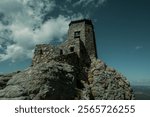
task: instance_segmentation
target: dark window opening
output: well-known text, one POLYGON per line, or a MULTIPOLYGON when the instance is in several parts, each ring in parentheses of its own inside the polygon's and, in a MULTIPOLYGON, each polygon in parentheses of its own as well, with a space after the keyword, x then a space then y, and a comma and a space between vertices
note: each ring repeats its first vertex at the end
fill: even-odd
POLYGON ((60 49, 60 55, 63 55, 63 51, 64 50, 60 49))
POLYGON ((40 55, 44 54, 43 53, 42 49, 39 50, 40 55))
POLYGON ((83 89, 84 87, 84 86, 81 82, 81 81, 77 79, 76 81, 76 85, 78 89, 83 89))
POLYGON ((80 38, 80 31, 76 31, 75 33, 74 31, 74 38, 80 38))
POLYGON ((74 47, 70 47, 70 52, 74 52, 74 47))

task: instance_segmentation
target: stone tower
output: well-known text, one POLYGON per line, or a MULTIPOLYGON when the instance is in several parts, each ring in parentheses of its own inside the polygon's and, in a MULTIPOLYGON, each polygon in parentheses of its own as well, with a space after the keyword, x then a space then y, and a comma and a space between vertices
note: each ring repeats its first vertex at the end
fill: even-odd
POLYGON ((95 37, 93 25, 91 20, 85 19, 80 20, 72 21, 69 25, 68 35, 67 40, 63 43, 59 45, 55 46, 48 44, 44 44, 36 45, 36 46, 33 59, 32 61, 32 65, 35 65, 39 63, 43 62, 47 63, 53 60, 60 62, 65 62, 71 64, 72 64, 75 66, 80 66, 87 67, 89 68, 93 59, 95 58, 97 59, 96 45, 95 41, 95 37))
POLYGON ((89 54, 90 59, 97 58, 96 44, 95 39, 95 35, 93 25, 91 20, 85 19, 80 20, 73 21, 69 24, 68 39, 69 40, 73 40, 80 39, 83 43, 87 52, 88 56, 89 54))

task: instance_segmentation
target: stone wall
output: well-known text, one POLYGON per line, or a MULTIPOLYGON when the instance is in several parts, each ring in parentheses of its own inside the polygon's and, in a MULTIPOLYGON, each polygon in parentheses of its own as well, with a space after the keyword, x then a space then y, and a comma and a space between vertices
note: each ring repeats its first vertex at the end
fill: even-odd
POLYGON ((63 52, 64 55, 69 54, 73 52, 76 52, 79 57, 80 47, 80 39, 79 38, 75 40, 68 40, 60 45, 59 48, 60 48, 64 51, 63 52))
POLYGON ((48 62, 46 61, 53 59, 51 58, 55 58, 55 57, 60 55, 60 49, 54 46, 53 46, 46 44, 40 44, 42 45, 37 45, 35 49, 34 56, 32 60, 32 65, 35 65, 42 62, 48 62))
POLYGON ((92 20, 77 20, 79 21, 74 21, 70 23, 68 33, 68 40, 74 40, 76 39, 75 34, 76 32, 80 32, 80 34, 78 38, 80 38, 82 42, 83 42, 87 52, 91 59, 96 58, 97 58, 96 45, 95 41, 95 37, 93 25, 91 21, 92 20))
POLYGON ((85 47, 88 53, 88 56, 89 54, 91 59, 96 58, 97 58, 96 44, 95 39, 95 35, 94 30, 92 25, 86 24, 85 27, 85 39, 86 37, 85 43, 85 47))
POLYGON ((37 45, 35 49, 34 56, 32 62, 33 67, 35 65, 44 62, 42 63, 47 63, 51 61, 52 60, 54 60, 60 62, 66 62, 72 65, 76 65, 76 64, 78 65, 79 64, 80 48, 80 39, 78 39, 74 40, 68 41, 58 46, 52 46, 48 44, 45 44, 37 45))
POLYGON ((119 100, 128 99, 134 99, 134 95, 131 87, 129 83, 126 78, 119 73, 114 69, 109 67, 103 62, 97 59, 96 51, 95 38, 93 26, 91 20, 80 20, 78 21, 71 22, 68 33, 68 38, 65 42, 58 46, 54 46, 47 44, 41 44, 36 46, 33 59, 32 60, 32 66, 24 71, 20 72, 17 72, 13 74, 5 75, 0 75, 0 99, 22 99, 20 100, 27 99, 66 99, 92 99, 98 100, 111 99, 116 100, 121 99, 119 100), (75 35, 73 34, 77 31, 81 31, 79 32, 75 35))
MULTIPOLYGON (((62 55, 64 55, 66 56, 74 52, 77 54, 81 65, 85 67, 89 67, 92 59, 95 58, 97 58, 96 48, 94 31, 92 23, 90 20, 78 20, 80 21, 75 21, 70 23, 68 33, 68 38, 65 42, 60 45, 56 46, 48 45, 50 44, 45 44, 37 45, 35 49, 34 55, 32 63, 32 65, 35 65, 41 62, 45 62, 46 63, 55 58, 62 57, 62 55), (77 32, 77 35, 74 34, 77 32)), ((69 58, 67 57, 64 58, 67 59, 69 58)), ((69 60, 65 60, 67 61, 69 60)))
POLYGON ((74 39, 76 40, 68 40, 60 45, 58 46, 52 46, 48 44, 45 44, 37 45, 35 49, 34 56, 32 61, 32 65, 35 65, 42 62, 46 63, 52 60, 57 58, 57 61, 60 60, 60 62, 67 61, 69 63, 73 62, 73 64, 75 60, 79 61, 80 65, 83 66, 89 67, 90 65, 90 61, 91 63, 90 57, 87 52, 83 42, 78 38, 74 39), (78 58, 73 54, 76 53, 76 54, 80 60, 75 59, 78 58), (73 58, 72 57, 73 56, 76 58, 73 58), (72 58, 72 59, 71 61, 71 57, 72 58), (63 61, 62 59, 63 57, 63 61), (67 60, 64 60, 65 59, 67 60))
POLYGON ((75 52, 65 55, 62 55, 54 58, 53 60, 58 61, 56 62, 67 63, 70 65, 72 65, 76 67, 79 67, 79 62, 80 64, 78 56, 75 52))
POLYGON ((69 26, 68 34, 68 38, 66 39, 70 40, 74 40, 75 38, 74 37, 74 33, 78 31, 80 31, 80 40, 82 36, 82 40, 84 43, 85 37, 85 26, 84 22, 77 22, 79 23, 74 23, 69 26))

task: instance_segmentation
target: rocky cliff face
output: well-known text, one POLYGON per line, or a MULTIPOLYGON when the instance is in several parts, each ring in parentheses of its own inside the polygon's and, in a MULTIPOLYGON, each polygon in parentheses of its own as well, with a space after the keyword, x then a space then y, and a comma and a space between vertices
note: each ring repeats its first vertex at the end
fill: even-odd
POLYGON ((85 87, 85 91, 82 92, 84 92, 81 98, 82 99, 92 99, 90 98, 97 100, 129 100, 134 99, 134 96, 133 91, 128 80, 122 75, 119 73, 114 69, 109 67, 103 62, 99 60, 93 60, 92 64, 91 65, 91 69, 89 70, 88 77, 89 85, 88 85, 85 83, 84 82, 85 87), (91 94, 91 96, 93 97, 89 98, 91 94))
POLYGON ((48 63, 41 63, 31 67, 21 72, 18 72, 5 75, 0 75, 0 99, 19 99, 23 100, 28 99, 34 100, 47 99, 65 99, 63 100, 70 99, 83 99, 87 100, 92 99, 99 100, 104 99, 102 100, 112 99, 110 100, 119 99, 123 100, 126 99, 134 99, 134 96, 131 88, 129 83, 125 77, 120 74, 115 70, 111 68, 110 68, 101 61, 99 60, 94 60, 91 64, 91 68, 86 71, 82 70, 78 67, 73 66, 66 63, 61 63, 54 61, 52 61, 48 63))

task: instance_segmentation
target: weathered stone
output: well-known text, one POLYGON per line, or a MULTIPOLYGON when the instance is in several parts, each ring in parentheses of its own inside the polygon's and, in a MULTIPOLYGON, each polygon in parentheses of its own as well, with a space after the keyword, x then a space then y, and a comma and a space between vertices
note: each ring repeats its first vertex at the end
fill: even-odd
POLYGON ((9 98, 14 98, 18 97, 23 96, 25 92, 24 91, 23 87, 22 87, 19 85, 12 85, 8 86, 5 86, 7 87, 2 90, 0 90, 0 97, 1 97, 4 98, 2 97, 9 98))
MULTIPOLYGON (((94 70, 96 66, 97 68, 98 66, 93 65, 91 69, 92 70, 88 72, 93 76, 93 82, 92 80, 90 87, 91 85, 90 91, 94 98, 95 99, 103 99, 107 100, 105 99, 111 100, 109 99, 114 100, 114 99, 117 100, 122 100, 126 99, 131 100, 129 99, 134 99, 134 95, 128 82, 124 77, 115 70, 109 68, 109 69, 107 69, 108 67, 107 66, 105 70, 104 68, 104 72, 101 72, 101 69, 99 69, 99 75, 98 75, 93 72, 93 68, 94 70)), ((98 61, 94 61, 94 64, 99 65, 100 65, 99 62, 100 64, 99 59, 98 61)), ((96 72, 98 73, 98 69, 96 72)))
POLYGON ((45 64, 43 63, 28 69, 27 70, 17 74, 13 76, 13 78, 9 80, 6 87, 2 90, 0 90, 0 99, 10 99, 14 98, 18 99, 22 99, 24 98, 18 98, 23 96, 27 97, 25 99, 74 99, 76 94, 75 95, 76 80, 79 76, 78 77, 78 72, 76 68, 70 65, 66 64, 61 64, 54 61, 50 61, 52 62, 45 64))
POLYGON ((115 69, 110 67, 106 67, 106 71, 111 72, 115 72, 115 69))
POLYGON ((30 100, 51 99, 71 99, 94 100, 92 99, 98 100, 102 100, 107 99, 111 100, 118 99, 116 100, 122 99, 120 100, 127 99, 134 99, 132 88, 131 89, 130 84, 124 76, 119 73, 114 69, 109 67, 102 61, 97 58, 94 29, 91 20, 83 20, 73 21, 69 24, 69 28, 67 40, 63 43, 57 46, 50 45, 48 44, 44 44, 36 45, 31 67, 21 72, 10 74, 4 75, 0 75, 0 99, 15 99, 20 100, 26 99, 30 100))
POLYGON ((7 82, 12 78, 12 76, 20 72, 20 71, 16 72, 15 72, 3 75, 0 75, 0 90, 6 87, 7 82))

